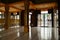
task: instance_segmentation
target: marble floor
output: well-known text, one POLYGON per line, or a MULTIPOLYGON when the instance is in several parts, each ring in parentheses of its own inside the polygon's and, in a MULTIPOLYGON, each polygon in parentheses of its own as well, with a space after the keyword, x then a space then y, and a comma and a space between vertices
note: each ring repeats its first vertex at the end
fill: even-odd
POLYGON ((2 32, 0 28, 0 40, 58 40, 59 36, 58 35, 58 28, 53 28, 49 27, 51 28, 45 27, 29 27, 29 32, 28 33, 24 33, 24 30, 23 29, 25 28, 21 27, 11 27, 7 30, 2 30, 2 32))

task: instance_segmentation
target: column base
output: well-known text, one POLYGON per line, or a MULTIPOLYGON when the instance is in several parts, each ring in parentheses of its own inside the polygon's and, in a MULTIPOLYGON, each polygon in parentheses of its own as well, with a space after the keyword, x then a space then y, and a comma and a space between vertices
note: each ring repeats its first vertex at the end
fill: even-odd
POLYGON ((29 32, 29 28, 26 24, 24 27, 24 33, 25 33, 29 32))
POLYGON ((5 25, 4 28, 6 30, 10 29, 8 27, 8 26, 5 25))

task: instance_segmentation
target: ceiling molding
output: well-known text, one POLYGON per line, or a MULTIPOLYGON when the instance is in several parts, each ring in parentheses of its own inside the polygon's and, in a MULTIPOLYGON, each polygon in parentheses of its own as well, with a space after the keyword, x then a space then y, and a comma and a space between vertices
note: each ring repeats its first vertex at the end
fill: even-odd
MULTIPOLYGON (((30 0, 29 9, 40 9, 38 10, 45 9, 56 8, 57 7, 57 3, 55 2, 48 3, 40 4, 33 4, 30 0)), ((18 2, 9 4, 8 3, 9 8, 13 8, 9 10, 12 10, 8 12, 17 12, 23 10, 25 10, 24 5, 24 1, 20 1, 22 2, 18 2), (15 10, 14 11, 14 9, 15 9, 15 10)), ((2 10, 2 7, 6 7, 4 6, 7 5, 7 4, 0 3, 0 7, 1 7, 0 11, 5 11, 5 9, 2 10)))
POLYGON ((14 8, 18 10, 22 10, 14 6, 8 6, 14 8))
POLYGON ((55 2, 50 3, 40 4, 38 4, 34 5, 35 8, 40 9, 47 8, 50 9, 48 8, 53 8, 57 6, 57 3, 55 2))

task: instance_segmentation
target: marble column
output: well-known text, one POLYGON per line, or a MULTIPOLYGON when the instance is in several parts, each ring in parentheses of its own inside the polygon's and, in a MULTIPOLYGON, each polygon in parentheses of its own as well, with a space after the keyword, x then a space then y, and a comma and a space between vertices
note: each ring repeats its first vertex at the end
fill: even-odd
POLYGON ((24 26, 24 10, 22 10, 20 16, 21 14, 20 19, 21 17, 20 23, 21 21, 21 26, 24 26))
POLYGON ((5 14, 4 12, 5 19, 5 23, 4 28, 7 29, 9 28, 10 22, 10 16, 9 11, 9 7, 6 3, 5 8, 5 14))
POLYGON ((25 8, 24 15, 24 30, 25 34, 27 32, 29 32, 29 0, 25 0, 24 4, 25 8))

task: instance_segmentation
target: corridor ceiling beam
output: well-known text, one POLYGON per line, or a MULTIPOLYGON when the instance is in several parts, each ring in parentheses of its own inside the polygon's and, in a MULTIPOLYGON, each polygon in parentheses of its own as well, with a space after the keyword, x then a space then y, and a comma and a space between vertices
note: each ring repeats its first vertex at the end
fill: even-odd
MULTIPOLYGON (((48 8, 46 9, 55 8, 57 7, 57 3, 55 2, 48 3, 38 4, 34 4, 30 1, 29 0, 30 5, 29 3, 29 9, 37 9, 42 10, 40 9, 45 9, 48 8)), ((9 4, 8 5, 10 9, 9 8, 10 11, 8 12, 17 12, 23 10, 25 10, 24 3, 24 1, 20 1, 22 2, 18 2, 9 4)), ((0 3, 0 12, 1 10, 5 11, 5 5, 7 4, 0 3)))

